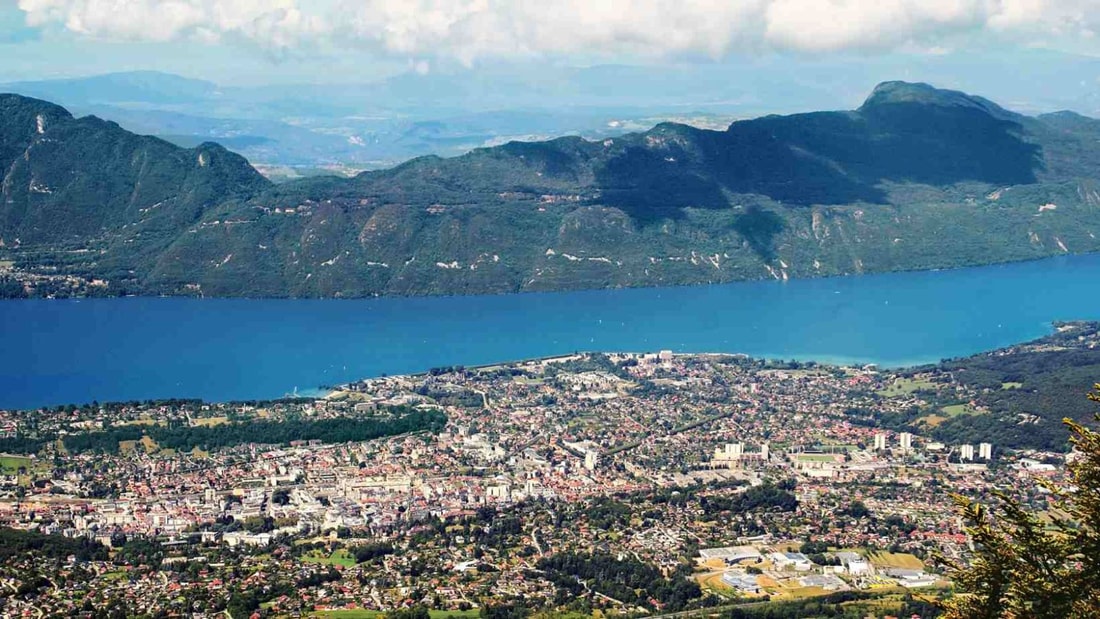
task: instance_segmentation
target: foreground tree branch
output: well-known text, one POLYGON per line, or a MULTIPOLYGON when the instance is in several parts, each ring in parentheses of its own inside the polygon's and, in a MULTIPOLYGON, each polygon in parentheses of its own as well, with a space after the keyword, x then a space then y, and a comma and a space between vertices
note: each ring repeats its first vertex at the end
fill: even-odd
MULTIPOLYGON (((968 567, 954 565, 957 594, 945 603, 945 619, 1084 619, 1100 617, 1100 434, 1066 418, 1064 422, 1070 430, 1073 452, 1067 459, 1068 481, 1062 485, 1040 481, 1052 494, 1051 507, 1045 519, 1029 511, 1007 495, 995 493, 990 507, 959 495, 953 497, 965 522, 974 548, 974 555, 968 567)), ((1088 399, 1100 403, 1100 383, 1088 399)))

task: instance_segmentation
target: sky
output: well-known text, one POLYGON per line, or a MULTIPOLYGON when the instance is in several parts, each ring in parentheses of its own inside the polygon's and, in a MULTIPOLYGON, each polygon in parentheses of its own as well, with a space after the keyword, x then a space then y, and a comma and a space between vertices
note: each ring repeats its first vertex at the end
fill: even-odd
POLYGON ((1100 57, 1100 0, 0 0, 0 81, 69 77, 130 70, 158 70, 225 83, 249 84, 301 82, 370 81, 404 71, 431 72, 505 61, 562 64, 716 62, 771 55, 805 58, 845 55, 944 54, 970 50, 1014 52, 1038 47, 1100 57))

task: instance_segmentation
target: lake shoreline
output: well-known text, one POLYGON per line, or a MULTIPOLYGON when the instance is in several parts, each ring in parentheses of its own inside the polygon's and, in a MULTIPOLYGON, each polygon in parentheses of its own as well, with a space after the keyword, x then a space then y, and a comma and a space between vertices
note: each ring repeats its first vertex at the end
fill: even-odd
POLYGON ((469 294, 439 293, 407 294, 400 293, 351 296, 275 296, 163 294, 130 294, 119 296, 80 295, 64 297, 32 297, 0 298, 0 303, 27 301, 74 301, 104 299, 181 299, 217 301, 245 300, 249 301, 340 302, 355 302, 390 299, 450 299, 476 297, 490 297, 539 295, 632 290, 674 290, 684 288, 702 288, 749 284, 786 284, 793 282, 839 280, 920 273, 936 273, 1000 267, 1020 264, 1049 262, 1067 258, 1087 256, 1100 256, 1100 251, 1090 252, 1067 252, 1038 257, 1033 257, 928 268, 873 270, 863 272, 800 276, 785 279, 773 276, 767 276, 765 271, 760 277, 711 282, 692 282, 652 285, 633 285, 602 287, 567 287, 551 290, 527 290, 521 289, 496 292, 477 292, 469 294))
POLYGON ((300 390, 386 375, 414 374, 434 367, 494 365, 506 360, 552 357, 582 351, 673 351, 686 354, 720 350, 755 357, 898 368, 972 354, 1048 335, 1053 321, 1100 319, 1100 291, 1090 283, 1100 277, 1100 253, 975 268, 716 285, 508 295, 321 300, 264 300, 139 297, 96 299, 0 301, 0 335, 7 354, 0 357, 0 408, 28 409, 76 402, 190 398, 219 401, 272 399, 300 390))

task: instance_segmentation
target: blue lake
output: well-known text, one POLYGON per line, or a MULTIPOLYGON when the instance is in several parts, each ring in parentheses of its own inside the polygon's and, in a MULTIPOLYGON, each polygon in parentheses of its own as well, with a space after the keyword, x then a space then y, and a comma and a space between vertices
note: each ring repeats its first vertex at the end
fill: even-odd
POLYGON ((975 353, 1045 335, 1053 320, 1100 319, 1100 254, 978 268, 782 282, 757 282, 713 286, 466 297, 347 300, 215 300, 152 298, 0 301, 0 408, 27 408, 53 404, 172 397, 196 397, 211 400, 270 398, 376 375, 415 372, 442 365, 470 365, 586 350, 619 351, 739 352, 763 357, 904 366, 975 353))

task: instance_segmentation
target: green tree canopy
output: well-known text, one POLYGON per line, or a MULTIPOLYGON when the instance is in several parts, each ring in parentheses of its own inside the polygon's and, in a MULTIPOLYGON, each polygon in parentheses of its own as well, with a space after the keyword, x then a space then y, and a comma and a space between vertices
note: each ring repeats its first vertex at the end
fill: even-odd
MULTIPOLYGON (((1066 418, 1074 451, 1067 463, 1068 480, 1063 484, 1040 482, 1052 493, 1051 507, 1042 519, 1006 495, 997 492, 995 505, 988 507, 960 496, 955 496, 976 551, 969 567, 958 568, 955 577, 959 593, 946 603, 945 619, 1084 619, 1100 617, 1100 434, 1066 418)), ((1100 383, 1089 398, 1100 403, 1100 383)))

